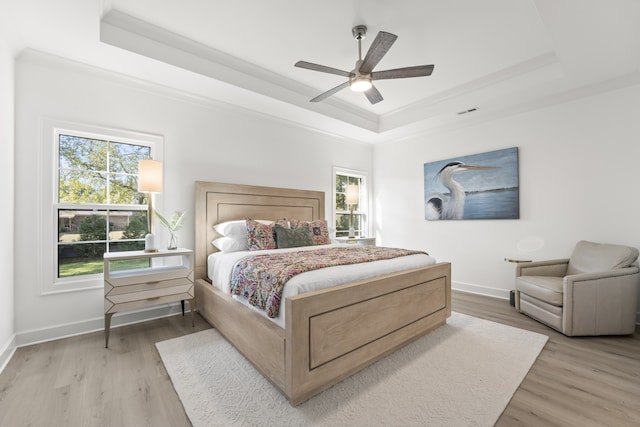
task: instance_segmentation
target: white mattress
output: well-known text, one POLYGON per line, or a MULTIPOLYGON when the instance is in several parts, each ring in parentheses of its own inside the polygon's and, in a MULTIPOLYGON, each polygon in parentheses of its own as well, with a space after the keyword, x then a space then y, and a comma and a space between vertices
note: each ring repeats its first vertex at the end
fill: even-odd
MULTIPOLYGON (((306 272, 296 275, 285 284, 282 297, 283 302, 287 297, 311 291, 387 274, 434 264, 436 260, 431 256, 423 254, 415 254, 391 259, 364 263, 330 267, 306 272)), ((265 250, 260 252, 244 251, 226 253, 218 252, 212 254, 208 257, 207 272, 209 278, 215 286, 226 293, 230 293, 230 281, 232 272, 235 265, 242 258, 251 255, 319 249, 318 246, 285 249, 265 250)), ((283 329, 285 324, 285 304, 283 303, 276 318, 270 319, 283 329)), ((265 313, 248 304, 243 297, 234 297, 239 301, 267 317, 265 313)), ((335 244, 331 245, 323 245, 322 248, 333 246, 353 246, 342 244, 335 244)))

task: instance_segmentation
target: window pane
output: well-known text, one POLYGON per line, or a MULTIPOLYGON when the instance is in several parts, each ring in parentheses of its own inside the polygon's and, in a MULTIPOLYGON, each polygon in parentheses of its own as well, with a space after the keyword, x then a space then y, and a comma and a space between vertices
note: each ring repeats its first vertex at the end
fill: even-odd
MULTIPOLYGON (((349 226, 349 214, 336 214, 336 237, 344 237, 348 236, 349 226)), ((353 226, 356 236, 362 235, 361 228, 361 223, 362 219, 361 215, 354 214, 353 219, 353 226)))
POLYGON ((361 216, 359 215, 355 215, 354 213, 353 220, 353 228, 357 231, 358 231, 357 235, 361 234, 359 232, 359 230, 362 228, 360 227, 361 221, 361 216))
POLYGON ((107 158, 108 142, 101 140, 80 137, 60 134, 59 137, 59 167, 62 169, 68 169, 86 171, 107 171, 107 158))
MULTIPOLYGON (((146 211, 109 211, 109 241, 120 240, 144 239, 147 232, 147 220, 146 211)), ((122 249, 125 250, 134 250, 132 249, 122 249)), ((110 244, 110 250, 112 249, 110 244)))
POLYGON ((347 210, 347 206, 345 202, 345 194, 343 193, 337 193, 336 196, 336 210, 347 210))
MULTIPOLYGON (((336 231, 348 231, 349 227, 349 221, 350 215, 348 214, 337 214, 336 217, 336 231)), ((355 214, 354 216, 354 221, 355 219, 355 214)))
POLYGON ((144 250, 145 246, 144 240, 135 240, 133 241, 113 241, 109 243, 109 252, 135 251, 136 250, 144 250))
POLYGON ((94 211, 76 211, 76 213, 79 217, 79 241, 105 241, 107 238, 107 216, 106 212, 94 211))
POLYGON ((58 242, 105 241, 107 235, 106 212, 81 210, 58 210, 58 242))
POLYGON ((146 195, 137 191, 137 176, 121 174, 112 174, 110 177, 110 193, 109 204, 146 204, 146 195))
POLYGON ((344 193, 346 190, 347 181, 347 177, 343 175, 336 175, 336 192, 339 193, 344 193))
POLYGON ((74 244, 63 244, 58 246, 58 276, 59 278, 81 275, 103 273, 103 255, 106 249, 105 243, 76 243, 74 244))
POLYGON ((105 173, 97 172, 85 172, 65 169, 61 169, 59 177, 59 203, 80 203, 84 204, 93 203, 97 203, 102 204, 107 203, 107 198, 106 177, 105 173))
POLYGON ((139 160, 150 158, 150 147, 116 142, 111 142, 109 149, 109 169, 111 172, 137 175, 138 171, 138 164, 139 160))
POLYGON ((71 210, 58 210, 58 242, 74 242, 79 240, 79 222, 77 217, 75 211, 71 210))

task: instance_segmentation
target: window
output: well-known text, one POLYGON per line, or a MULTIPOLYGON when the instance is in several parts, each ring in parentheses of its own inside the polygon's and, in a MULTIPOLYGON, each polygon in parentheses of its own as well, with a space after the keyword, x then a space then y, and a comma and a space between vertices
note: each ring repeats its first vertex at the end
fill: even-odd
MULTIPOLYGON (((148 141, 117 137, 77 130, 55 128, 53 133, 56 164, 55 170, 54 213, 57 229, 54 254, 55 262, 55 282, 59 283, 72 278, 89 278, 93 275, 100 275, 103 271, 103 254, 107 252, 144 249, 144 237, 147 232, 147 194, 137 192, 138 160, 153 158, 154 144, 148 141)), ((131 261, 137 265, 120 265, 121 269, 146 266, 135 263, 148 263, 148 259, 131 261)))
POLYGON ((366 174, 362 172, 334 167, 334 182, 335 186, 334 201, 334 221, 336 232, 336 237, 347 237, 349 233, 351 214, 351 209, 353 206, 353 226, 356 237, 364 237, 368 235, 369 231, 368 204, 368 198, 367 179, 366 174), (357 203, 352 205, 346 203, 347 185, 353 185, 357 186, 357 203))

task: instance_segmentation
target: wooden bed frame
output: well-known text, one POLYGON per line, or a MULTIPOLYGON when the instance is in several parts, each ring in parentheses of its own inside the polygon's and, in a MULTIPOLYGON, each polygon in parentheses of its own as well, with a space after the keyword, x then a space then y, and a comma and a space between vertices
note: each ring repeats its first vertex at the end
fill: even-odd
POLYGON ((324 192, 205 182, 195 182, 195 252, 196 304, 200 314, 243 354, 259 371, 286 395, 292 405, 296 405, 443 324, 451 313, 451 263, 443 263, 302 294, 286 299, 285 330, 211 285, 207 277, 206 264, 208 255, 217 250, 210 242, 219 237, 212 226, 221 222, 247 218, 275 220, 284 217, 312 220, 324 218, 324 192))

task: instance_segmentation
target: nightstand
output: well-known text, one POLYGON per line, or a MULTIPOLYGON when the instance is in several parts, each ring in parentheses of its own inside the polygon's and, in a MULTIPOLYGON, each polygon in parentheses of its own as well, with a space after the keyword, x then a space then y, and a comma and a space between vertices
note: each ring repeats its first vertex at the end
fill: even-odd
POLYGON ((366 246, 374 246, 376 245, 376 241, 375 237, 358 237, 352 238, 344 237, 340 237, 335 239, 337 242, 341 243, 354 244, 366 246))
POLYGON ((156 252, 132 251, 104 253, 104 302, 105 324, 105 347, 108 348, 111 319, 115 312, 136 309, 148 306, 178 301, 188 300, 191 313, 192 327, 194 323, 194 315, 195 303, 193 265, 193 252, 188 249, 179 249, 175 250, 163 250, 156 252), (146 266, 136 266, 136 261, 142 261, 146 266))

